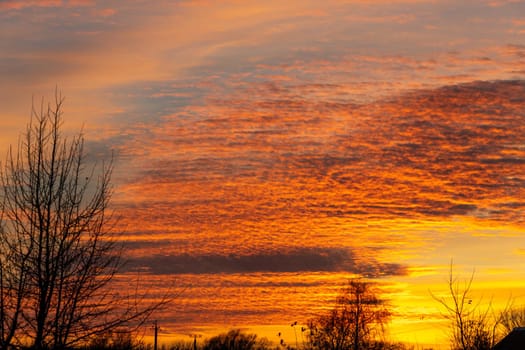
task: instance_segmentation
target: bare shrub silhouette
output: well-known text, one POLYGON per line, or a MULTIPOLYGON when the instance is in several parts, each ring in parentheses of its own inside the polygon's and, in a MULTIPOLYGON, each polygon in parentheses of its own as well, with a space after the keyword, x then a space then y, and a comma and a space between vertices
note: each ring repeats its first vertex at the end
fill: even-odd
POLYGON ((502 312, 501 310, 499 322, 503 332, 506 334, 510 333, 514 328, 518 328, 525 327, 525 306, 517 307, 513 307, 512 305, 508 305, 502 312))

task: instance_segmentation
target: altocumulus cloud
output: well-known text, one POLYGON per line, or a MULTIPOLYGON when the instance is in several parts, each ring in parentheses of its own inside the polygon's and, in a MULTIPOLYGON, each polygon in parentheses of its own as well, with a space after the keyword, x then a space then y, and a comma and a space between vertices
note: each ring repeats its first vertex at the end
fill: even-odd
MULTIPOLYGON (((525 115, 523 109, 525 86, 524 81, 502 81, 498 82, 476 82, 414 92, 373 104, 353 105, 323 104, 323 111, 317 111, 321 105, 283 96, 279 101, 259 95, 260 103, 233 99, 227 108, 209 105, 216 114, 199 120, 176 115, 165 118, 165 124, 149 131, 152 136, 141 146, 150 157, 133 184, 134 191, 142 185, 148 191, 163 190, 163 194, 153 194, 144 206, 154 205, 161 198, 172 202, 178 217, 191 217, 192 223, 202 217, 211 223, 214 215, 221 221, 236 218, 243 213, 246 220, 279 219, 281 215, 303 217, 335 216, 440 217, 468 215, 482 209, 488 212, 520 197, 523 192, 522 168, 525 161, 523 132, 525 115), (186 187, 192 196, 182 198, 186 187), (207 190, 202 193, 195 193, 195 187, 207 190)), ((493 210, 495 220, 515 220, 522 215, 522 209, 515 206, 509 218, 493 210)))
POLYGON ((136 173, 118 187, 118 204, 133 251, 128 270, 145 269, 154 274, 179 274, 333 271, 375 276, 403 274, 404 266, 384 262, 400 262, 396 253, 428 238, 420 233, 396 233, 394 222, 399 219, 418 222, 463 219, 510 223, 523 223, 525 136, 524 109, 525 83, 521 81, 495 81, 454 85, 412 92, 388 99, 356 105, 300 101, 290 93, 277 100, 260 95, 252 96, 261 103, 250 104, 250 97, 234 96, 231 104, 209 105, 204 115, 194 119, 189 115, 200 115, 201 106, 190 106, 183 112, 156 121, 144 141, 131 134, 129 148, 143 150, 144 157, 133 157, 136 173), (370 235, 371 225, 381 225, 381 235, 370 235))

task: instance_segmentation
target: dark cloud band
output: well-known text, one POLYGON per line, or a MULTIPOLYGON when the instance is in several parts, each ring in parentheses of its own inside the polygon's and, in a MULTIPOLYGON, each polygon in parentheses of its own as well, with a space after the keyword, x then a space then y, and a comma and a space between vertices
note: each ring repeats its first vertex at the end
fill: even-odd
POLYGON ((256 253, 251 255, 227 255, 213 254, 196 256, 187 254, 179 255, 152 255, 133 258, 128 262, 127 267, 129 271, 140 269, 155 274, 189 274, 236 273, 274 272, 280 273, 295 272, 345 272, 372 277, 378 277, 390 275, 403 275, 406 271, 402 265, 396 264, 381 263, 372 259, 366 262, 358 261, 350 250, 338 248, 299 248, 289 252, 256 253))

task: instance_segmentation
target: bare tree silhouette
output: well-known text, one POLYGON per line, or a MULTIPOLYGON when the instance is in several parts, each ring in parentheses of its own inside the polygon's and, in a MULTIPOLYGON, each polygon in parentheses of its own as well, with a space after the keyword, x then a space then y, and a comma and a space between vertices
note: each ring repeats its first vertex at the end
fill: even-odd
POLYGON ((454 274, 453 267, 453 263, 451 263, 447 282, 448 294, 443 297, 437 296, 431 292, 432 297, 442 306, 445 312, 443 313, 444 317, 450 321, 451 329, 451 345, 453 350, 487 350, 492 348, 496 341, 496 334, 500 319, 499 317, 495 317, 490 304, 486 307, 481 307, 481 300, 474 300, 471 294, 471 290, 474 277, 474 271, 468 280, 460 281, 454 274))
POLYGON ((109 285, 121 266, 121 249, 112 230, 112 216, 108 208, 112 193, 111 180, 113 161, 88 168, 84 152, 84 138, 81 132, 70 140, 61 133, 63 98, 56 92, 54 105, 41 104, 40 110, 33 107, 30 123, 20 139, 17 150, 9 149, 5 163, 0 170, 0 179, 2 194, 2 220, 0 232, 0 338, 2 348, 28 340, 33 349, 62 349, 132 321, 143 320, 161 304, 141 306, 139 298, 119 295, 109 285))
POLYGON ((385 301, 379 298, 377 291, 370 282, 355 279, 349 281, 348 285, 337 299, 335 307, 327 314, 311 320, 309 325, 310 331, 310 341, 312 349, 325 349, 336 350, 351 349, 358 350, 371 348, 372 344, 375 346, 379 337, 381 336, 384 330, 384 326, 390 317, 390 313, 385 306, 385 301))

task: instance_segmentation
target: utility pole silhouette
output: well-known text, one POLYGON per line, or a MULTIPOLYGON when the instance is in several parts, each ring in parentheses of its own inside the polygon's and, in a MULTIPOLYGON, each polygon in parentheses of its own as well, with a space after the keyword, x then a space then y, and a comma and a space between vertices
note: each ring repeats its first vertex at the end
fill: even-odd
POLYGON ((197 338, 201 338, 203 336, 200 334, 189 334, 190 338, 193 338, 193 350, 197 350, 197 338))
POLYGON ((154 322, 154 350, 157 350, 157 346, 158 330, 159 329, 158 324, 156 319, 154 322))

